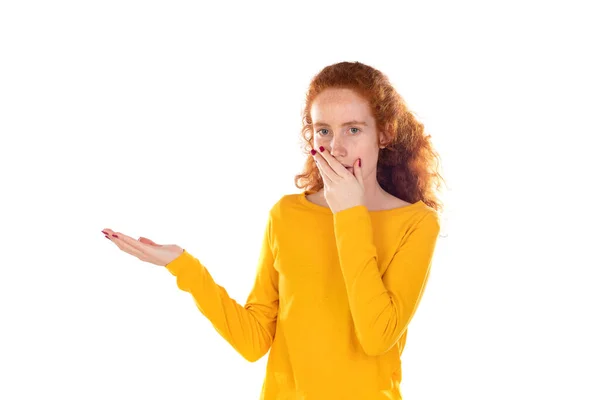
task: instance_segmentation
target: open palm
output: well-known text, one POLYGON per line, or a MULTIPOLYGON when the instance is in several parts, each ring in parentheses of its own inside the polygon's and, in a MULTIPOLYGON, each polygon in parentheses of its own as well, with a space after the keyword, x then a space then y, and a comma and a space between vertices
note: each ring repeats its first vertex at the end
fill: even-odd
POLYGON ((109 229, 101 230, 117 247, 125 252, 134 256, 143 261, 161 266, 165 266, 174 260, 183 253, 184 249, 179 246, 173 244, 165 245, 158 244, 147 238, 141 237, 137 240, 122 233, 113 231, 109 229))

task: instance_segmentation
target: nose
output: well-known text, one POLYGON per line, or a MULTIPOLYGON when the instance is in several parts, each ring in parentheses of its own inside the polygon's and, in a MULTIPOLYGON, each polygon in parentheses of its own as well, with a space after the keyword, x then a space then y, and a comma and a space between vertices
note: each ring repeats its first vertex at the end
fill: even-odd
POLYGON ((329 150, 332 155, 336 158, 343 158, 345 155, 345 149, 343 145, 343 143, 340 137, 336 137, 338 138, 333 138, 330 143, 330 148, 329 150))

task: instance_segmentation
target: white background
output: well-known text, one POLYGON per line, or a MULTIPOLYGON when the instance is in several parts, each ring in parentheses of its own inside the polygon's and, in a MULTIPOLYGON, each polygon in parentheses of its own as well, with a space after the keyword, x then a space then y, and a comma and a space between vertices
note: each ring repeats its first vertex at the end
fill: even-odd
POLYGON ((401 388, 405 399, 599 399, 598 222, 597 210, 599 110, 598 16, 590 2, 379 2, 262 2, 212 3, 119 1, 3 1, 0 5, 0 240, 0 399, 258 399, 268 356, 249 364, 221 338, 168 271, 122 252, 100 232, 104 228, 182 246, 205 264, 216 281, 243 304, 252 285, 268 209, 285 193, 300 193, 292 181, 305 160, 300 148, 301 110, 310 79, 324 66, 341 61, 360 61, 383 71, 425 126, 442 158, 443 173, 449 188, 445 194, 444 237, 439 239, 427 290, 409 329, 401 388))

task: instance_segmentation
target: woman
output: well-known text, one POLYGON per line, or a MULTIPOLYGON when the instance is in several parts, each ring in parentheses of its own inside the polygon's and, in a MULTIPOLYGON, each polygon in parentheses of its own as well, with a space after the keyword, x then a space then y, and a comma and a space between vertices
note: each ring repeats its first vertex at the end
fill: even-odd
POLYGON ((176 278, 178 287, 192 295, 199 310, 210 320, 217 331, 248 361, 256 361, 270 351, 260 399, 401 399, 400 384, 402 374, 400 357, 405 345, 408 325, 415 313, 426 284, 440 226, 438 215, 441 206, 432 192, 442 178, 435 170, 436 154, 422 126, 407 109, 405 103, 382 73, 362 63, 341 62, 325 68, 312 79, 306 98, 302 135, 306 142, 307 158, 304 173, 296 176, 296 185, 303 193, 284 195, 270 210, 253 288, 244 307, 228 296, 225 289, 214 282, 206 267, 192 255, 177 245, 159 245, 146 238, 134 239, 107 229, 103 231, 119 248, 145 261, 166 267, 176 278))

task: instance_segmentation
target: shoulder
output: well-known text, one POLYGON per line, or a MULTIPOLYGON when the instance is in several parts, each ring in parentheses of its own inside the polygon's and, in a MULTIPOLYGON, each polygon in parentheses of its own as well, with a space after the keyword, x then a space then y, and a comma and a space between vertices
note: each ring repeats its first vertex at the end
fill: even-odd
POLYGON ((422 211, 419 214, 418 222, 416 223, 414 228, 424 234, 434 236, 438 236, 440 232, 441 228, 440 218, 439 213, 425 204, 424 203, 422 211))
POLYGON ((299 199, 299 194, 284 194, 279 197, 273 204, 271 208, 269 213, 271 218, 276 218, 281 217, 282 213, 289 209, 298 203, 299 199))
POLYGON ((279 208, 288 206, 293 203, 297 203, 299 194, 283 194, 285 195, 281 195, 279 199, 277 200, 273 206, 273 208, 279 208))
POLYGON ((408 202, 389 194, 388 201, 388 208, 401 209, 407 206, 410 211, 409 213, 403 213, 402 215, 407 218, 408 226, 408 230, 411 231, 417 230, 422 231, 424 230, 432 232, 439 233, 440 229, 440 216, 437 210, 436 210, 420 200, 414 203, 408 202))

